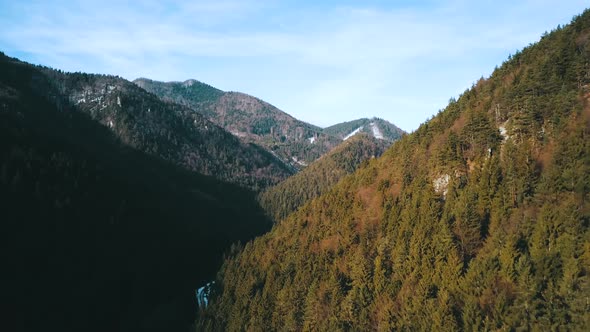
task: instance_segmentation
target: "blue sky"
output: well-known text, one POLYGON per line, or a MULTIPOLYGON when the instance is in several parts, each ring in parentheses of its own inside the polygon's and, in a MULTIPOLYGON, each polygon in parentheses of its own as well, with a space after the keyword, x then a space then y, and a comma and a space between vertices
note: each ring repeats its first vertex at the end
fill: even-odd
POLYGON ((140 77, 167 81, 193 78, 227 91, 242 91, 267 101, 299 119, 322 126, 363 117, 377 116, 388 120, 411 132, 482 76, 486 77, 512 53, 538 40, 544 32, 568 23, 588 5, 587 1, 568 0, 506 1, 284 1, 272 0, 160 1, 146 0, 138 1, 110 0, 92 1, 0 0, 0 51, 23 60, 64 70, 115 74, 131 80, 140 77))

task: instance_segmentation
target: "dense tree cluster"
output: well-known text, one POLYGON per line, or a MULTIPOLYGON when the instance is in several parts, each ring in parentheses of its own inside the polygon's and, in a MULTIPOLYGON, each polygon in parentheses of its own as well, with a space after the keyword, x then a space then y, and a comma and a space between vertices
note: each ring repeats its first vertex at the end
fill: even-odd
POLYGON ((590 324, 590 205, 590 11, 586 11, 569 25, 557 29, 510 58, 487 79, 482 79, 415 132, 402 138, 380 158, 373 160, 330 190, 278 224, 270 232, 246 245, 227 258, 219 274, 209 307, 199 313, 198 330, 319 330, 324 331, 347 330, 363 331, 374 330, 586 330, 590 324))

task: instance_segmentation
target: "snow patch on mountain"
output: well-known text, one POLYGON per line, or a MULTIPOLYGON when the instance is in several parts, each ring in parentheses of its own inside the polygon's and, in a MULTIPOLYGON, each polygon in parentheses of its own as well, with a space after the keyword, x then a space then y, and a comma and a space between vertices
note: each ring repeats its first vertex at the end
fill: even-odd
POLYGON ((308 164, 304 161, 300 160, 299 161, 297 157, 293 156, 291 157, 294 162, 302 166, 307 166, 308 164))
POLYGON ((373 136, 378 139, 384 139, 384 137, 381 131, 373 121, 372 123, 371 121, 370 126, 372 130, 373 136))
POLYGON ((316 138, 314 135, 313 137, 309 137, 308 139, 311 144, 313 144, 315 142, 316 138))
POLYGON ((184 81, 182 85, 185 87, 189 87, 195 84, 197 80, 191 79, 184 81))
POLYGON ((363 129, 363 126, 362 126, 358 128, 353 131, 343 138, 343 140, 346 140, 355 135, 363 129))

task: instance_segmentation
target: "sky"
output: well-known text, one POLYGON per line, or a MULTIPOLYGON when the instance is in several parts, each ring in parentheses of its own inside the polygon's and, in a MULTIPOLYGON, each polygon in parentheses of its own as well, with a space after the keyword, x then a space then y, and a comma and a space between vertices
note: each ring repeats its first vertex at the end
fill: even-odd
POLYGON ((486 77, 511 54, 539 40, 542 34, 568 22, 590 5, 587 1, 570 0, 420 1, 332 1, 226 0, 204 1, 106 0, 94 1, 0 0, 0 51, 24 61, 64 70, 118 75, 129 80, 141 77, 164 81, 180 81, 196 79, 226 91, 239 91, 261 98, 297 118, 322 127, 359 118, 376 116, 387 120, 410 132, 446 106, 451 97, 457 97, 481 77, 486 77))

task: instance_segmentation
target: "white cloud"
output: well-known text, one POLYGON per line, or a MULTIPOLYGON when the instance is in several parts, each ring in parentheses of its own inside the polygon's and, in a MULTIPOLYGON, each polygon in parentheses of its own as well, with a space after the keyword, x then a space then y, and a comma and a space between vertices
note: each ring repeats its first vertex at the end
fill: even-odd
POLYGON ((456 56, 473 49, 506 46, 519 47, 526 38, 507 27, 502 31, 485 26, 476 31, 465 30, 460 19, 443 17, 438 10, 420 14, 413 12, 388 12, 365 9, 339 9, 328 13, 310 29, 302 28, 291 32, 257 31, 241 32, 239 28, 222 31, 204 28, 198 24, 199 12, 204 16, 216 13, 218 18, 226 12, 236 15, 236 11, 248 9, 242 2, 224 2, 216 4, 176 2, 173 11, 167 15, 158 13, 156 4, 146 5, 140 9, 109 4, 97 8, 87 5, 80 8, 65 8, 51 17, 44 15, 48 7, 37 5, 29 7, 30 15, 28 20, 22 25, 6 29, 1 38, 29 52, 47 55, 58 54, 78 54, 101 57, 106 53, 129 57, 140 57, 146 53, 167 55, 174 54, 196 57, 242 57, 265 56, 291 56, 303 64, 346 67, 375 63, 394 63, 435 53, 439 56, 456 56))

